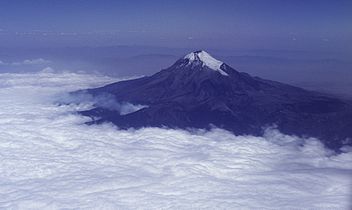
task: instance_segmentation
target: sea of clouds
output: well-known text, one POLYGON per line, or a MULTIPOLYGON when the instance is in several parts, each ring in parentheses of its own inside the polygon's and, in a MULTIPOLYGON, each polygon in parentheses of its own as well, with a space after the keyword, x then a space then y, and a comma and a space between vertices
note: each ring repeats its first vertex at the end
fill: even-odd
POLYGON ((210 131, 196 130, 190 131, 155 128, 145 128, 137 130, 120 130, 111 124, 89 125, 84 124, 91 119, 76 114, 76 111, 91 108, 92 104, 86 102, 62 105, 56 103, 59 98, 72 91, 84 88, 94 87, 113 82, 119 79, 104 76, 63 72, 46 71, 23 74, 6 73, 0 74, 0 208, 9 209, 352 209, 352 152, 350 148, 345 148, 344 153, 336 154, 324 148, 319 141, 312 139, 305 139, 284 135, 274 129, 268 129, 264 137, 236 136, 224 130, 216 129, 210 131))

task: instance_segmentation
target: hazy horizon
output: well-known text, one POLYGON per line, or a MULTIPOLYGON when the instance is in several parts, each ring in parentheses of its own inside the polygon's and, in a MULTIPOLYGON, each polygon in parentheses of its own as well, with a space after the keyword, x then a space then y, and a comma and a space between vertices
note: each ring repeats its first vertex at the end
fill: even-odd
POLYGON ((352 27, 349 20, 352 20, 352 2, 347 0, 337 1, 318 0, 298 1, 283 1, 273 0, 263 1, 225 0, 220 2, 211 0, 181 1, 114 1, 110 0, 98 1, 39 0, 35 1, 5 0, 0 2, 0 72, 8 72, 25 71, 18 65, 8 65, 26 60, 44 59, 51 62, 34 62, 31 66, 27 65, 27 70, 37 71, 47 67, 58 70, 95 72, 115 76, 123 76, 150 75, 168 67, 179 58, 192 51, 202 49, 227 63, 236 69, 257 76, 316 90, 342 95, 351 95, 352 89, 352 37, 352 27))
MULTIPOLYGON (((178 59, 191 52, 199 49, 196 48, 182 48, 135 46, 106 46, 104 47, 21 47, 0 48, 0 72, 36 72, 48 68, 57 71, 83 72, 94 73, 118 77, 145 76, 151 75, 170 66, 178 59)), ((247 50, 241 50, 237 49, 229 50, 211 48, 205 50, 218 59, 228 64, 240 72, 246 72, 252 75, 293 85, 309 89, 351 98, 352 96, 352 62, 342 55, 331 52, 297 51, 291 50, 271 50, 267 49, 247 50)))
POLYGON ((51 1, 39 0, 34 1, 12 0, 2 0, 0 4, 0 46, 52 47, 63 46, 102 46, 125 45, 141 45, 167 47, 199 48, 238 49, 244 50, 255 49, 294 50, 335 51, 346 53, 351 53, 352 47, 351 43, 352 29, 350 25, 352 2, 347 0, 335 1, 322 0, 288 1, 270 0, 266 1, 250 0, 225 0, 220 2, 208 0, 185 1, 187 0, 171 1, 156 0, 147 2, 139 0, 129 1, 119 1, 107 0, 99 1, 87 0, 83 1, 55 0, 51 1))

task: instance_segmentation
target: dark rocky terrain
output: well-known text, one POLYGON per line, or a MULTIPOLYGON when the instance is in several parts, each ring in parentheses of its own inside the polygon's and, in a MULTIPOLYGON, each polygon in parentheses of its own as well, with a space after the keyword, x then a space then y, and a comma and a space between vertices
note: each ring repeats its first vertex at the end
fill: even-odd
POLYGON ((121 102, 146 105, 146 107, 134 112, 122 115, 119 111, 98 106, 94 109, 81 112, 82 114, 94 117, 93 123, 99 123, 107 121, 111 122, 122 128, 152 126, 165 126, 175 128, 209 128, 214 126, 231 131, 236 134, 263 135, 263 127, 276 125, 279 130, 286 134, 320 138, 328 148, 337 150, 345 144, 352 145, 352 103, 348 101, 277 82, 263 79, 239 72, 227 65, 213 58, 207 53, 203 51, 197 51, 187 55, 168 68, 161 71, 151 76, 115 83, 99 88, 80 91, 73 94, 87 93, 95 96, 108 95, 121 102))

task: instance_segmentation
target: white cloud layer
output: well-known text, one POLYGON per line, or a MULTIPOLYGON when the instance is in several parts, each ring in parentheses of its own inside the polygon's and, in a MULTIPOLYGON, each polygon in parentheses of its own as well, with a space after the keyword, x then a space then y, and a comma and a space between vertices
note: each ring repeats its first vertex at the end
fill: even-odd
POLYGON ((336 155, 325 149, 317 140, 308 140, 284 135, 275 130, 269 130, 264 137, 235 136, 226 131, 217 129, 207 132, 200 130, 190 132, 186 131, 156 128, 122 131, 109 124, 88 126, 84 124, 89 118, 73 114, 75 110, 85 108, 85 104, 57 106, 53 103, 61 93, 117 81, 112 78, 84 74, 62 73, 52 73, 46 71, 33 74, 0 74, 0 208, 11 209, 177 209, 351 209, 352 165, 352 152, 336 155))

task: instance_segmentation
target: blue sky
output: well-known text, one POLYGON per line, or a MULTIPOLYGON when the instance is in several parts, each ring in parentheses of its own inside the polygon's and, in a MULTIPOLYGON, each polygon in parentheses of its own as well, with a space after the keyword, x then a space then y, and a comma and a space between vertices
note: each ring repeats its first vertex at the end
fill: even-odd
POLYGON ((352 1, 341 0, 337 1, 329 0, 289 0, 285 1, 275 0, 194 0, 190 1, 180 0, 176 1, 160 0, 143 1, 139 0, 120 1, 98 0, 2 0, 0 4, 0 46, 82 46, 137 45, 146 45, 168 47, 242 49, 262 49, 321 50, 346 51, 351 50, 352 27, 350 23, 352 19, 352 1))

